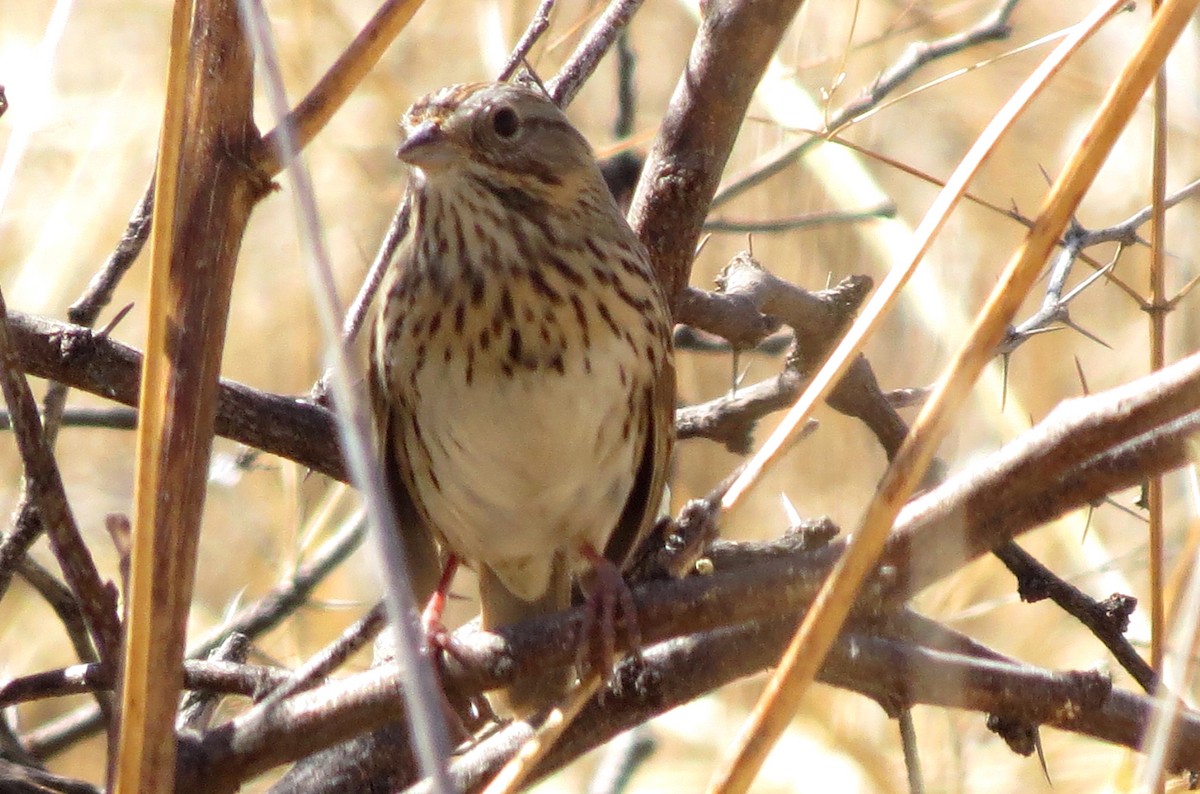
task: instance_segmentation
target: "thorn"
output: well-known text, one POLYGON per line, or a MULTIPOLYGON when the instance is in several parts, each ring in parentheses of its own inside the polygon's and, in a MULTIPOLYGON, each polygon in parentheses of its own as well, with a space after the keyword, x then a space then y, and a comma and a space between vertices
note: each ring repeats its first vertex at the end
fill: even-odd
POLYGON ((539 88, 547 99, 553 100, 553 98, 534 68, 526 55, 522 55, 521 61, 526 71, 526 76, 534 82, 539 88))
POLYGON ((802 518, 792 502, 786 493, 781 491, 779 495, 782 506, 787 518, 790 527, 795 527, 801 524, 802 518))
POLYGON ((135 303, 131 302, 119 309, 110 321, 94 335, 100 340, 106 338, 127 315, 132 309, 135 303))
POLYGON ((1071 301, 1090 285, 1099 279, 1109 274, 1114 269, 1117 260, 1115 256, 1106 266, 1095 271, 1091 274, 1059 301, 1059 305, 1065 305, 1071 301))
POLYGON ((1149 509, 1148 502, 1148 483, 1144 482, 1139 486, 1139 495, 1134 504, 1136 507, 1144 511, 1149 509))
POLYGON ((1002 355, 1002 390, 1001 411, 1003 412, 1006 406, 1007 390, 1009 369, 1010 353, 1006 352, 1002 355))
POLYGON ((739 387, 743 384, 751 366, 749 363, 746 368, 738 375, 735 376, 735 387, 739 387))
POLYGON ((1130 508, 1116 501, 1110 497, 1105 496, 1100 503, 1106 503, 1141 522, 1147 524, 1149 523, 1149 519, 1145 516, 1130 508))
POLYGON ((1110 345, 1097 336, 1076 323, 1067 315, 1060 321, 1065 325, 1075 330, 1091 340, 1110 350, 1114 349, 1110 345))
POLYGON ((1076 355, 1074 359, 1076 371, 1081 385, 1082 393, 1086 396, 1090 394, 1090 390, 1078 356, 1076 355))
POLYGON ((1048 784, 1053 788, 1053 783, 1049 774, 1048 766, 1040 737, 1040 732, 1035 727, 1034 732, 1034 744, 1037 754, 1039 762, 1048 784))
POLYGON ((1193 278, 1173 297, 1167 303, 1168 310, 1173 310, 1178 302, 1180 302, 1200 281, 1200 273, 1193 278))

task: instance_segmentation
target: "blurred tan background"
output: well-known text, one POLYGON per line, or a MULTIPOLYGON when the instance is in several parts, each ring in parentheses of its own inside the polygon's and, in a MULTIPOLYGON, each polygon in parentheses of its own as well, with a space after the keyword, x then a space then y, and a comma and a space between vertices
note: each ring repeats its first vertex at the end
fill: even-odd
MULTIPOLYGON (((61 317, 114 246, 150 176, 161 110, 169 4, 130 0, 77 0, 51 62, 38 60, 53 3, 0 0, 0 78, 12 106, 0 122, 0 152, 31 134, 0 211, 0 282, 10 309, 61 317)), ((483 0, 430 0, 368 79, 307 151, 330 252, 349 301, 403 192, 404 175, 393 154, 398 116, 415 97, 444 84, 493 76, 537 4, 483 0)), ((195 636, 276 584, 354 505, 338 487, 269 456, 247 473, 230 468, 236 445, 217 440, 191 627, 195 636)), ((976 23, 994 2, 814 2, 807 3, 778 54, 780 68, 743 128, 729 170, 736 171, 791 135, 769 119, 796 108, 780 106, 780 90, 799 89, 833 109, 850 100, 913 41, 934 39, 976 23)), ((1011 360, 1003 409, 999 362, 981 383, 966 416, 940 450, 952 469, 992 451, 1067 398, 1081 394, 1075 358, 1095 392, 1146 372, 1148 318, 1118 290, 1099 283, 1072 304, 1072 317, 1113 349, 1068 331, 1038 336, 1011 360)), ((754 236, 754 253, 774 273, 815 289, 855 272, 882 278, 936 190, 880 163, 860 159, 862 173, 821 177, 802 162, 715 213, 723 218, 762 219, 830 209, 862 209, 871 195, 895 200, 896 220, 754 236)), ((982 46, 927 67, 904 90, 973 63, 982 66, 886 108, 843 133, 861 145, 945 179, 987 121, 1054 44, 1006 57, 1005 53, 1070 25, 1091 10, 1091 3, 1020 3, 1011 40, 982 46)), ((224 361, 224 376, 275 392, 305 394, 322 369, 321 347, 285 181, 257 210, 244 243, 224 361)), ((1024 232, 1017 222, 966 203, 956 213, 902 304, 867 350, 884 389, 930 384, 1024 232)), ((1119 15, 1071 62, 1005 141, 972 188, 979 196, 1032 217, 1047 187, 1042 172, 1057 173, 1106 88, 1145 28, 1148 11, 1119 15)), ((818 686, 754 791, 906 791, 897 728, 873 702, 818 686)), ((805 516, 827 515, 851 530, 886 464, 878 445, 858 423, 823 410, 820 430, 799 446, 723 529, 732 538, 769 537, 787 528, 781 493, 805 516)), ((1051 605, 1019 605, 1010 575, 986 559, 920 596, 918 608, 1018 658, 1049 667, 1114 667, 1099 644, 1051 605)), ((1036 759, 1019 759, 985 729, 982 715, 919 707, 915 714, 928 790, 942 792, 1050 791, 1036 759)), ((1118 589, 1145 598, 1145 523, 1110 506, 1076 515, 1026 537, 1026 547, 1098 598, 1118 589)), ((633 781, 635 791, 698 791, 760 689, 755 679, 666 716, 652 728, 660 748, 633 781)), ((74 510, 106 576, 116 576, 103 516, 131 510, 132 432, 67 428, 58 453, 74 510)), ((367 0, 268 2, 293 103, 319 77, 375 9, 367 0)), ((696 19, 686 0, 649 0, 632 25, 638 99, 635 137, 644 146, 656 128, 691 45, 696 19)), ((319 589, 319 601, 258 643, 264 658, 292 666, 331 639, 380 594, 369 555, 363 550, 319 589)), ((1079 213, 1083 224, 1097 228, 1121 221, 1149 200, 1150 105, 1146 101, 1079 213)), ((0 605, 0 676, 10 677, 74 662, 50 611, 18 583, 0 605)), ((1121 791, 1131 767, 1130 753, 1046 730, 1042 737, 1055 792, 1121 791)), ((1171 189, 1197 174, 1197 38, 1191 33, 1171 61, 1171 189)), ((613 150, 615 64, 610 57, 571 108, 571 115, 602 152, 613 150)), ((738 460, 709 441, 681 443, 675 503, 708 491, 738 460)), ((533 60, 543 75, 553 75, 600 5, 563 0, 533 60)), ((1170 212, 1168 294, 1197 274, 1198 204, 1189 200, 1170 212)), ((684 353, 679 356, 679 395, 688 403, 714 398, 730 387, 731 361, 725 356, 684 353)), ((1168 480, 1168 570, 1174 572, 1186 534, 1197 530, 1197 509, 1178 474, 1168 480)), ((100 324, 127 302, 135 305, 113 335, 139 348, 143 342, 146 264, 136 264, 100 324)), ((1199 296, 1192 296, 1169 319, 1168 358, 1200 348, 1199 296)), ((696 262, 693 284, 709 288, 716 270, 747 243, 744 235, 715 235, 696 262)), ((52 769, 98 782, 102 774, 102 743, 95 740, 53 759, 52 769)), ((20 469, 11 435, 0 433, 0 513, 10 512, 18 497, 20 469)), ((23 730, 88 701, 81 698, 32 703, 17 714, 23 730)), ((594 757, 542 784, 542 791, 584 791, 594 757)), ((1116 272, 1145 291, 1146 252, 1126 251, 1116 272)), ((743 356, 747 384, 777 372, 779 359, 743 356)), ((1139 612, 1130 634, 1143 642, 1149 633, 1139 612)), ((101 399, 73 392, 72 405, 104 404, 101 399)), ((54 566, 43 542, 36 556, 54 566)), ((452 621, 473 613, 463 602, 452 621)), ((1130 507, 1136 492, 1116 495, 1130 507)), ((471 593, 469 573, 457 589, 471 593)), ((1112 249, 1091 251, 1104 262, 1112 249)))

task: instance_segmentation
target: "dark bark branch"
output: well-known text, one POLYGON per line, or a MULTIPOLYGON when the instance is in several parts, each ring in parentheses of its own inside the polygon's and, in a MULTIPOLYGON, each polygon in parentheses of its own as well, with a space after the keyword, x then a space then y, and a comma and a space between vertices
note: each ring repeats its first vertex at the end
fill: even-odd
MULTIPOLYGON (((102 428, 120 430, 132 430, 136 428, 137 410, 125 407, 97 407, 84 406, 80 407, 67 407, 62 411, 59 426, 64 427, 102 428)), ((9 430, 12 426, 11 417, 7 411, 0 411, 0 430, 9 430)), ((52 386, 62 386, 56 382, 52 386)))
MULTIPOLYGON (((1015 720, 1057 726, 1136 749, 1154 708, 1150 698, 1112 690, 1106 677, 1094 672, 1053 672, 1005 660, 984 659, 925 648, 901 641, 853 633, 836 643, 819 677, 826 682, 861 693, 881 703, 909 705, 924 703, 1002 715, 1015 720)), ((778 620, 768 623, 727 629, 665 643, 648 650, 643 685, 606 693, 603 706, 593 700, 534 774, 545 775, 631 726, 699 696, 732 679, 751 674, 773 664, 795 627, 791 620, 778 620)), ((529 735, 528 725, 516 722, 470 750, 452 766, 453 781, 463 790, 475 790, 500 768, 529 735)), ((1188 710, 1180 723, 1180 740, 1169 763, 1176 768, 1200 765, 1200 717, 1188 710)), ((418 785, 409 794, 426 791, 418 785)))
POLYGON ((102 794, 101 790, 87 783, 25 766, 19 765, 0 758, 0 789, 11 794, 102 794))
MULTIPOLYGON (((30 374, 58 381, 130 406, 136 406, 142 354, 126 345, 73 325, 15 312, 10 317, 10 328, 21 366, 30 374)), ((216 424, 218 434, 289 459, 340 480, 346 477, 337 445, 333 415, 329 412, 300 399, 263 392, 232 381, 222 381, 219 390, 216 424)))
POLYGON ((693 256, 702 225, 751 98, 765 68, 803 0, 775 0, 760 2, 741 0, 711 0, 703 5, 703 18, 686 67, 680 79, 647 160, 629 215, 632 226, 649 250, 663 287, 675 306, 689 281, 693 256))
POLYGON ((44 435, 36 404, 20 365, 20 355, 11 331, 6 305, 0 294, 0 383, 10 414, 25 477, 28 498, 49 536, 52 549, 67 581, 80 605, 92 639, 102 660, 115 665, 120 642, 120 622, 117 615, 115 587, 101 579, 90 552, 83 540, 67 499, 57 463, 44 435))
MULTIPOLYGON (((681 438, 704 436, 721 442, 733 453, 747 453, 752 443, 751 434, 758 418, 791 405, 808 381, 805 376, 815 370, 841 336, 872 287, 871 279, 864 276, 850 276, 832 288, 814 293, 775 277, 746 251, 732 259, 717 278, 718 293, 709 293, 688 287, 680 297, 678 311, 680 320, 727 338, 735 351, 755 346, 782 323, 794 329, 794 345, 784 372, 776 378, 700 406, 684 408, 677 412, 677 429, 681 438)), ((888 396, 882 391, 866 358, 859 356, 826 400, 833 409, 862 421, 876 436, 890 461, 894 457, 908 430, 888 396)))
POLYGON ((1071 509, 1086 506, 1110 492, 1141 482, 1147 475, 1172 469, 1182 461, 1184 437, 1200 428, 1200 352, 1158 371, 1106 392, 1064 401, 1036 426, 986 460, 905 506, 898 517, 897 528, 881 561, 900 573, 899 595, 909 596, 961 566, 964 562, 1001 545, 1025 529, 1048 521, 1071 509))
MULTIPOLYGON (((223 660, 185 660, 183 678, 185 689, 254 698, 288 681, 292 674, 288 669, 261 666, 223 660)), ((14 679, 0 686, 0 706, 7 706, 23 702, 112 689, 116 683, 114 671, 100 664, 95 663, 45 671, 14 679)))
POLYGON ((734 350, 746 350, 754 347, 780 327, 779 319, 763 315, 748 296, 728 295, 700 290, 693 287, 686 287, 676 296, 675 311, 675 321, 711 332, 727 340, 734 350))
POLYGON ((730 452, 744 455, 751 451, 753 443, 753 431, 759 419, 790 406, 799 394, 805 382, 801 375, 786 367, 783 372, 774 378, 747 387, 739 388, 736 392, 705 403, 679 408, 676 413, 677 439, 682 440, 702 437, 722 443, 730 452))
POLYGON ((613 44, 622 30, 627 26, 635 12, 641 7, 643 0, 612 0, 556 77, 546 85, 552 99, 562 108, 567 106, 613 44))
POLYGON ((1137 598, 1115 593, 1100 603, 1059 577, 1014 542, 1010 542, 996 549, 994 553, 1017 578, 1019 595, 1023 601, 1030 603, 1049 598, 1082 624, 1109 650, 1121 665, 1147 693, 1153 694, 1158 683, 1158 677, 1147 661, 1141 657, 1123 634, 1128 629, 1129 618, 1137 604, 1137 598))

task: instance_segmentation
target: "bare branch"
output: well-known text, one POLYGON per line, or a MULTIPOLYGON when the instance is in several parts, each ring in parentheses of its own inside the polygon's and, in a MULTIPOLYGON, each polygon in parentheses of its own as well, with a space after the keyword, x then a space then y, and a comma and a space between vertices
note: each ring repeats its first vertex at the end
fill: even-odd
POLYGON ((711 0, 703 5, 703 18, 689 58, 650 152, 629 213, 631 224, 649 250, 664 289, 678 312, 678 300, 689 280, 692 260, 702 225, 755 87, 802 0, 762 3, 739 0, 711 0))
POLYGON ((78 600, 101 659, 114 664, 120 643, 120 626, 116 610, 115 588, 101 580, 89 550, 83 541, 68 502, 56 461, 44 435, 34 399, 22 370, 18 350, 11 335, 6 305, 0 294, 0 384, 12 418, 14 431, 26 478, 26 489, 49 536, 54 553, 73 592, 78 600))
POLYGON ((591 76, 600 61, 641 6, 643 0, 612 0, 560 71, 547 85, 551 98, 563 109, 568 106, 586 79, 591 76))

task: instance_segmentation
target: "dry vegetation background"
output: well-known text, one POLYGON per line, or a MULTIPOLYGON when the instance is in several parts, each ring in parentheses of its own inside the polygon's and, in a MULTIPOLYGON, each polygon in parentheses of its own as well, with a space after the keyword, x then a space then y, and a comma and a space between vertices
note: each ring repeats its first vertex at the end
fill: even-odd
MULTIPOLYGON (((151 174, 161 113, 169 11, 166 4, 131 0, 77 0, 48 73, 36 58, 52 4, 0 0, 0 75, 13 108, 0 122, 0 151, 12 143, 21 116, 36 125, 0 216, 0 280, 10 309, 61 317, 114 246, 151 174)), ((401 196, 405 177, 393 153, 398 116, 414 98, 441 84, 493 77, 536 4, 486 0, 429 0, 356 94, 306 151, 344 300, 354 292, 401 196)), ((341 487, 279 459, 261 457, 250 471, 235 467, 236 445, 217 440, 191 622, 195 636, 278 582, 349 514, 354 500, 341 487)), ((1075 361, 1095 392, 1126 381, 1148 370, 1148 318, 1120 291, 1100 283, 1072 304, 1072 318, 1111 347, 1066 329, 1024 344, 1009 363, 1006 397, 997 360, 939 453, 953 468, 1002 445, 1066 398, 1083 393, 1075 361)), ((802 161, 713 214, 722 218, 759 219, 870 206, 871 196, 896 202, 895 219, 753 236, 754 253, 774 274, 814 289, 861 272, 880 279, 936 189, 881 163, 863 160, 875 186, 838 174, 826 179, 802 161)), ((938 177, 946 177, 988 120, 1049 48, 1006 54, 1078 21, 1091 3, 1020 2, 1010 39, 974 48, 922 70, 906 89, 968 65, 979 67, 885 108, 843 133, 860 145, 938 177)), ((321 348, 285 181, 255 212, 240 258, 223 369, 225 377, 278 393, 305 394, 322 370, 321 348)), ((998 213, 965 203, 955 214, 901 304, 866 350, 884 389, 925 386, 934 378, 1025 229, 998 213)), ((831 109, 851 100, 914 41, 935 39, 975 23, 995 2, 810 1, 792 26, 767 85, 797 86, 831 109)), ((1054 174, 1148 20, 1147 7, 1117 17, 1072 61, 1006 140, 971 188, 975 194, 1032 215, 1046 189, 1042 168, 1054 174)), ((896 725, 870 700, 819 685, 759 779, 755 791, 907 791, 896 725)), ((788 526, 781 493, 805 516, 830 515, 843 529, 854 526, 886 464, 878 444, 859 423, 823 409, 820 429, 797 447, 723 530, 735 539, 775 536, 788 526)), ((920 595, 917 608, 1014 657, 1052 668, 1115 667, 1099 643, 1051 604, 1022 605, 1003 566, 987 557, 920 595)), ((1023 538, 1027 550, 1098 598, 1115 591, 1146 597, 1146 530, 1132 491, 1114 495, 1120 505, 1073 514, 1023 538)), ((1036 758, 1015 757, 975 714, 918 707, 914 717, 929 791, 1050 791, 1036 758)), ((758 693, 762 681, 750 679, 655 721, 656 751, 632 782, 636 791, 698 791, 758 693)), ((134 435, 128 431, 70 428, 62 433, 58 456, 76 515, 105 575, 115 576, 115 558, 102 526, 106 513, 131 511, 134 435)), ((368 0, 293 0, 268 4, 293 102, 318 78, 375 9, 368 0)), ((631 26, 637 85, 636 147, 649 142, 687 56, 697 23, 689 0, 649 0, 631 26)), ((293 621, 257 641, 260 658, 292 666, 331 639, 381 593, 367 553, 361 551, 319 588, 318 598, 293 621)), ((1147 101, 1085 199, 1079 220, 1089 228, 1114 224, 1148 203, 1151 126, 1147 101)), ((64 638, 45 605, 18 582, 0 605, 0 678, 72 663, 64 638)), ((1041 734, 1056 792, 1120 790, 1132 767, 1132 753, 1048 729, 1041 734)), ((1171 61, 1170 188, 1195 179, 1198 167, 1197 37, 1186 34, 1171 61)), ((613 150, 615 66, 610 56, 569 111, 600 152, 613 150)), ((679 444, 674 501, 703 495, 738 462, 716 444, 697 439, 679 444)), ((765 89, 743 128, 727 172, 737 172, 790 135, 772 118, 795 108, 765 89)), ((1200 529, 1194 495, 1178 473, 1167 479, 1167 562, 1172 583, 1189 563, 1181 551, 1200 529)), ((1196 274, 1200 207, 1188 200, 1169 212, 1168 295, 1196 274)), ((678 360, 680 396, 690 404, 729 389, 732 366, 728 355, 681 353, 678 360)), ((547 76, 565 58, 596 4, 566 0, 532 61, 547 76)), ((145 343, 145 262, 126 277, 101 325, 123 304, 134 305, 113 336, 139 348, 145 343)), ((1192 296, 1168 318, 1168 361, 1200 348, 1199 297, 1192 296)), ((715 234, 697 260, 692 284, 703 286, 747 242, 744 234, 715 234)), ((51 760, 52 770, 98 782, 103 776, 103 742, 94 740, 51 760)), ((0 510, 11 510, 19 495, 20 464, 11 435, 0 435, 0 510)), ((89 701, 81 697, 32 703, 18 710, 18 725, 27 729, 89 701)), ((541 785, 543 791, 583 791, 596 754, 541 785)), ((1117 271, 1130 284, 1146 289, 1146 249, 1126 251, 1117 271)), ((778 372, 778 359, 746 355, 738 363, 749 383, 778 372)), ((1129 636, 1146 642, 1149 626, 1139 611, 1129 636)), ((71 405, 104 405, 99 398, 73 391, 71 405)), ((474 586, 468 573, 456 588, 465 595, 474 586)), ((1130 687, 1127 675, 1114 668, 1117 686, 1130 687)), ((43 541, 35 555, 54 566, 43 541)), ((464 602, 452 622, 473 613, 464 602)))

